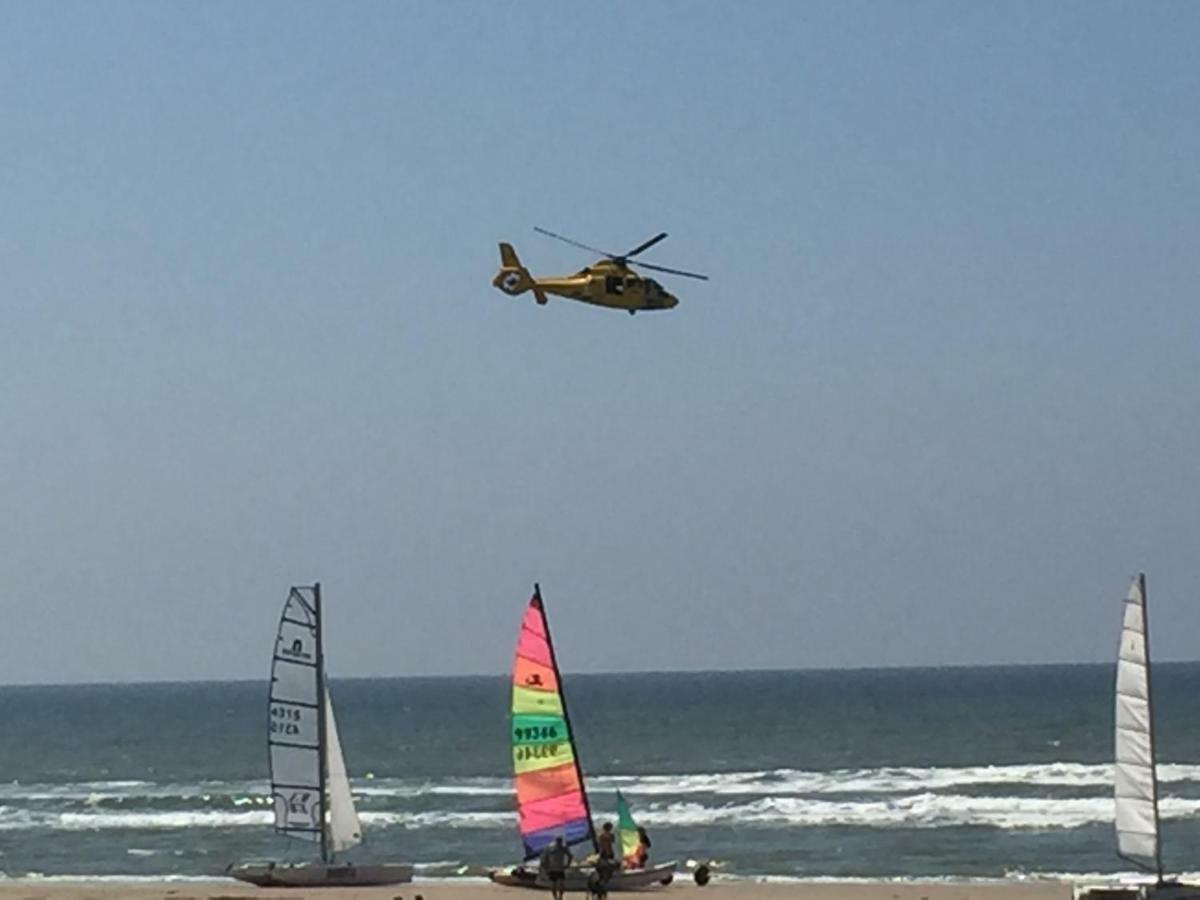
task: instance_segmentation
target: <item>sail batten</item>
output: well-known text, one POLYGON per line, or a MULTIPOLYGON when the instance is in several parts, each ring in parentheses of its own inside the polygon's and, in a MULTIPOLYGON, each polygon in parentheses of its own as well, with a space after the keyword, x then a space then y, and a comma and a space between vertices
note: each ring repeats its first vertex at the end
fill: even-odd
POLYGON ((562 691, 561 680, 555 658, 539 590, 535 586, 535 592, 526 609, 519 632, 514 664, 510 732, 519 829, 523 840, 526 859, 535 857, 559 835, 570 845, 594 841, 594 830, 562 691))
POLYGON ((1119 855, 1143 866, 1162 873, 1160 850, 1153 726, 1144 576, 1139 575, 1132 583, 1125 601, 1117 668, 1115 706, 1115 770, 1114 774, 1115 822, 1119 855))

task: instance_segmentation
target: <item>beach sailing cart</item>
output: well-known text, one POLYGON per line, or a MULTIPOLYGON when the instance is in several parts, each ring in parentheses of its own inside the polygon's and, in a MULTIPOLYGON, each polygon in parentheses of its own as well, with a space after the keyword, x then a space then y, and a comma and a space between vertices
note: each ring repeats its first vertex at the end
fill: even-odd
POLYGON ((1074 893, 1079 900, 1200 900, 1200 885, 1187 884, 1165 877, 1161 855, 1159 800, 1154 728, 1145 575, 1140 573, 1133 581, 1125 598, 1115 686, 1114 785, 1117 856, 1156 876, 1155 882, 1076 885, 1074 893))
MULTIPOLYGON (((562 683, 539 586, 535 585, 521 624, 514 661, 510 731, 519 830, 524 848, 524 863, 489 871, 491 881, 505 886, 550 889, 550 883, 534 863, 545 848, 561 835, 568 846, 597 848, 594 823, 572 731, 562 683)), ((673 861, 638 869, 620 868, 612 873, 606 885, 609 891, 633 890, 671 883, 677 865, 673 861)), ((572 866, 567 870, 564 888, 568 891, 586 891, 595 867, 586 863, 572 866)))
POLYGON ((355 865, 334 857, 362 842, 362 830, 353 801, 325 675, 320 584, 309 587, 292 587, 280 618, 273 655, 269 701, 268 745, 276 832, 319 845, 319 859, 303 861, 246 861, 230 865, 226 872, 238 879, 261 886, 294 887, 387 885, 412 881, 412 865, 393 863, 355 865))

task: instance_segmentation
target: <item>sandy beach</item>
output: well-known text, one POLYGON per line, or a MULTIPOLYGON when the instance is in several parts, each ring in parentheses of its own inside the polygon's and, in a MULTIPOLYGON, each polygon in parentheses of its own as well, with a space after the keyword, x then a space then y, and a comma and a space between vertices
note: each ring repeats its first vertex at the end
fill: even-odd
MULTIPOLYGON (((0 885, 0 900, 160 900, 346 900, 493 900, 548 897, 549 893, 536 893, 484 884, 416 884, 371 888, 282 889, 260 888, 223 880, 210 882, 163 882, 158 884, 107 882, 19 882, 0 885)), ((860 883, 775 883, 715 882, 703 888, 681 881, 667 888, 619 896, 668 897, 677 900, 1068 900, 1072 895, 1071 884, 1056 882, 1023 883, 1007 882, 915 883, 864 882, 860 883)), ((566 895, 582 900, 582 893, 566 895)))

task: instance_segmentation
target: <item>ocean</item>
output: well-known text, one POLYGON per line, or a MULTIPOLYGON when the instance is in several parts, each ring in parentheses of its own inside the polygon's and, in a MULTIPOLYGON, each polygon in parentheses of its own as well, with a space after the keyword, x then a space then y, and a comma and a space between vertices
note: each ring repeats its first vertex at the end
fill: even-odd
MULTIPOLYGON (((1111 784, 1113 666, 1081 666, 567 675, 567 698, 597 823, 615 817, 615 789, 621 789, 652 838, 655 860, 711 860, 722 875, 805 879, 1046 877, 1131 871, 1114 853, 1111 784)), ((37 876, 212 877, 236 859, 309 855, 311 847, 274 834, 267 794, 266 682, 0 687, 0 870, 10 878, 37 876)), ((520 850, 512 801, 506 719, 510 680, 497 677, 330 680, 339 729, 367 841, 351 857, 415 862, 422 878, 480 877, 489 866, 515 862, 520 850)), ((1200 663, 1167 663, 1154 669, 1165 861, 1170 871, 1195 870, 1193 851, 1200 837, 1200 663)))

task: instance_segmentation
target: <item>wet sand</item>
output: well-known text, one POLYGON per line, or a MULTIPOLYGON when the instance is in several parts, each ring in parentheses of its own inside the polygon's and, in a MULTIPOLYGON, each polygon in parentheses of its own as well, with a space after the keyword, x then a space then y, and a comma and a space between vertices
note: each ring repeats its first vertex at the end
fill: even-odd
MULTIPOLYGON (((473 883, 460 884, 448 883, 394 885, 389 887, 296 889, 258 888, 230 880, 207 882, 122 883, 109 881, 95 883, 31 881, 0 883, 0 900, 206 900, 396 900, 513 900, 549 898, 548 893, 473 883)), ((682 879, 668 888, 609 895, 613 897, 659 897, 671 900, 1070 900, 1072 891, 1070 883, 1050 882, 1022 882, 900 883, 878 882, 844 883, 790 883, 714 882, 701 889, 682 879)), ((567 894, 568 900, 585 900, 585 894, 567 894)))

